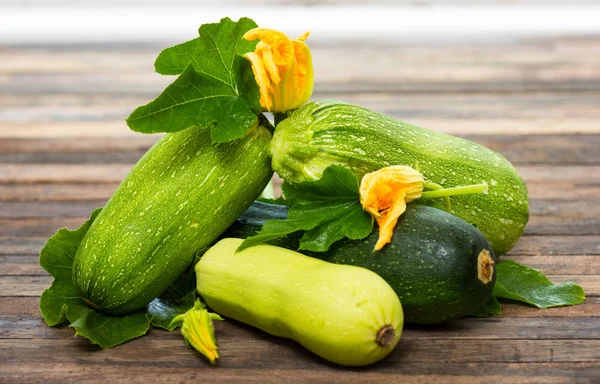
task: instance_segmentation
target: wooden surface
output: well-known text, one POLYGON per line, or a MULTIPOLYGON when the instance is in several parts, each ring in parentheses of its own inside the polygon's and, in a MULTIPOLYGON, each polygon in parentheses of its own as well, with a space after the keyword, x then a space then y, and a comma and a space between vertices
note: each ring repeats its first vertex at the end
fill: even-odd
POLYGON ((0 169, 0 382, 298 382, 381 383, 394 382, 599 383, 600 377, 600 38, 562 38, 547 40, 525 40, 467 47, 459 42, 451 46, 383 45, 314 45, 317 84, 314 98, 337 98, 354 102, 412 123, 466 137, 498 151, 514 163, 530 188, 531 220, 521 241, 506 257, 542 270, 555 282, 574 281, 583 286, 588 298, 581 306, 539 310, 513 303, 504 305, 504 316, 484 319, 466 318, 438 327, 407 327, 396 350, 380 363, 361 369, 343 369, 317 358, 293 342, 279 339, 232 321, 218 322, 215 333, 221 346, 221 359, 215 368, 186 347, 178 331, 170 333, 154 329, 144 337, 102 352, 64 326, 50 328, 44 324, 38 309, 39 296, 52 280, 38 265, 38 254, 46 239, 62 226, 77 227, 94 207, 101 207, 130 168, 157 137, 130 133, 123 120, 134 107, 152 99, 170 79, 153 74, 153 58, 165 45, 121 44, 0 47, 0 169))

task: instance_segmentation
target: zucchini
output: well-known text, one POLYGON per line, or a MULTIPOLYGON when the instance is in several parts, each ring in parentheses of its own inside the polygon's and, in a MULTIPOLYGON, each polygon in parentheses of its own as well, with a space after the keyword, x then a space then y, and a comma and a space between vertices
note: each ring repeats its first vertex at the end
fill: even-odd
POLYGON ((73 283, 83 298, 91 307, 113 315, 129 313, 143 308, 169 286, 192 262, 196 251, 211 244, 258 197, 272 175, 267 148, 271 135, 266 128, 258 125, 250 129, 245 136, 237 141, 213 146, 207 129, 191 128, 164 136, 139 161, 114 193, 91 226, 77 251, 73 265, 73 283))
MULTIPOLYGON (((417 168, 425 178, 446 188, 473 184, 488 183, 489 194, 476 194, 451 197, 452 213, 464 220, 475 225, 483 233, 499 256, 511 249, 522 234, 529 217, 527 189, 523 181, 511 164, 499 154, 473 142, 410 125, 367 109, 337 101, 319 101, 306 104, 295 111, 277 126, 270 147, 273 169, 282 177, 291 182, 296 182, 319 179, 326 168, 335 163, 352 169, 360 177, 367 173, 392 165, 407 165, 417 168)), ((418 203, 443 208, 443 199, 421 199, 418 203)))
MULTIPOLYGON (((461 317, 482 306, 491 295, 495 281, 495 257, 490 245, 482 234, 475 227, 452 215, 438 209, 411 203, 399 220, 390 244, 379 251, 372 252, 379 236, 376 230, 366 238, 358 241, 345 239, 333 244, 327 252, 322 253, 302 252, 329 262, 359 266, 374 271, 387 281, 397 294, 403 304, 405 323, 420 324, 435 324, 461 317)), ((256 235, 265 221, 282 219, 288 207, 256 202, 223 235, 228 236, 248 237, 256 235)), ((291 249, 298 249, 300 236, 295 233, 276 240, 274 244, 291 249)))
POLYGON ((341 365, 358 366, 370 364, 381 359, 391 352, 400 339, 403 323, 402 308, 397 296, 387 283, 376 274, 363 268, 332 264, 286 249, 269 245, 257 245, 235 253, 243 240, 228 238, 220 241, 205 253, 195 267, 198 292, 212 309, 222 315, 251 325, 276 336, 294 339, 309 350, 328 360, 341 365))

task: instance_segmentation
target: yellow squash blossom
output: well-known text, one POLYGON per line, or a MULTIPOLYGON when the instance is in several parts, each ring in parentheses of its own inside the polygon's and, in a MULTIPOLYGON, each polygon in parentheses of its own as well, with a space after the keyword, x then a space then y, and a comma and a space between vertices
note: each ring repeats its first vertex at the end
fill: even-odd
POLYGON ((366 211, 370 213, 377 221, 379 228, 379 237, 374 250, 380 250, 385 245, 390 242, 392 237, 394 228, 399 218, 406 209, 406 203, 410 202, 421 197, 424 185, 424 181, 423 177, 419 172, 412 168, 407 166, 389 166, 374 172, 367 174, 362 178, 359 191, 360 195, 361 203, 366 211))
POLYGON ((260 39, 254 52, 245 53, 244 57, 251 62, 255 78, 260 90, 260 103, 264 110, 275 113, 283 113, 296 108, 306 103, 312 94, 314 81, 314 76, 311 53, 305 41, 309 34, 309 31, 295 40, 289 39, 286 35, 278 31, 262 28, 257 28, 247 31, 243 37, 247 40, 260 39))
POLYGON ((171 324, 182 322, 181 331, 186 343, 208 358, 211 364, 215 364, 216 360, 219 356, 218 352, 218 348, 214 334, 213 320, 224 320, 217 314, 208 312, 200 301, 196 300, 194 307, 183 314, 176 316, 173 320, 171 324))

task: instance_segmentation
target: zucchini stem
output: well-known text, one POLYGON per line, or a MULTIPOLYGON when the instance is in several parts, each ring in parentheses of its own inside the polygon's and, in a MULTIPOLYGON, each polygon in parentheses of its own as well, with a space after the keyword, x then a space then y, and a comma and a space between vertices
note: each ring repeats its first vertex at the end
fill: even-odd
MULTIPOLYGON (((482 184, 476 184, 472 185, 449 188, 436 189, 431 191, 423 192, 421 197, 426 199, 430 198, 434 198, 454 196, 460 195, 471 194, 486 193, 488 190, 488 183, 482 184)), ((429 186, 432 183, 428 183, 429 186)))
MULTIPOLYGON (((423 187, 432 190, 443 190, 444 188, 440 185, 431 181, 427 181, 423 187)), ((444 196, 444 202, 445 208, 447 212, 451 213, 451 204, 449 196, 444 196)))
POLYGON ((395 332, 393 327, 390 323, 380 328, 376 335, 376 341, 378 345, 385 348, 393 344, 395 337, 395 332))

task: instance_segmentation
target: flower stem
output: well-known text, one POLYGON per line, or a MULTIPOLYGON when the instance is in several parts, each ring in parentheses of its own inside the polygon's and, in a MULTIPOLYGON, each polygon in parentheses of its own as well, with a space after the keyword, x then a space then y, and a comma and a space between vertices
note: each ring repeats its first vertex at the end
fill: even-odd
MULTIPOLYGON (((440 190, 445 189, 440 185, 431 181, 427 181, 424 186, 424 188, 432 190, 440 190)), ((444 202, 445 210, 449 213, 451 213, 451 204, 449 196, 444 196, 444 202)))
POLYGON ((479 184, 464 186, 442 189, 436 189, 431 191, 423 192, 421 197, 426 199, 431 198, 435 198, 453 196, 468 194, 486 193, 488 191, 488 187, 487 182, 483 184, 479 184))

